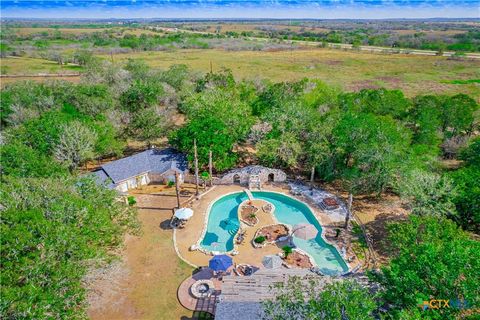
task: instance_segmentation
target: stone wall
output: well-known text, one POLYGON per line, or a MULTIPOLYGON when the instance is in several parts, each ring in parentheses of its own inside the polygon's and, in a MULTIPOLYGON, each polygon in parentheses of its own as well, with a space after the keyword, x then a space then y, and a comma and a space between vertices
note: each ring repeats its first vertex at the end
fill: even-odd
POLYGON ((215 184, 239 184, 247 186, 249 182, 250 175, 257 175, 262 183, 273 182, 285 182, 287 177, 285 173, 281 170, 256 165, 254 166, 249 166, 232 170, 227 173, 220 178, 215 180, 215 184))

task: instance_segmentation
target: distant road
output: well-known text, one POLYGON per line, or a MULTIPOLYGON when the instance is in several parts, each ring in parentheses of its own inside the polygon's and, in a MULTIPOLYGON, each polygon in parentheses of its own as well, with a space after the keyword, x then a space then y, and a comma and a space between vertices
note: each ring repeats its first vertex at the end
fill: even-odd
MULTIPOLYGON (((354 48, 352 44, 328 43, 326 45, 330 48, 352 50, 356 50, 364 52, 398 54, 407 54, 429 56, 438 56, 438 51, 413 49, 397 48, 373 46, 361 46, 354 48)), ((209 32, 195 31, 183 29, 163 27, 151 27, 150 29, 169 32, 179 32, 208 35, 216 35, 215 33, 209 32)), ((318 47, 323 43, 314 41, 292 40, 281 40, 287 43, 296 44, 300 44, 306 46, 311 46, 318 47)), ((465 53, 462 57, 470 59, 480 59, 480 53, 465 53)), ((257 37, 244 37, 245 39, 257 41, 267 41, 274 40, 276 39, 257 37)), ((441 56, 450 57, 456 53, 452 51, 445 51, 441 56)))

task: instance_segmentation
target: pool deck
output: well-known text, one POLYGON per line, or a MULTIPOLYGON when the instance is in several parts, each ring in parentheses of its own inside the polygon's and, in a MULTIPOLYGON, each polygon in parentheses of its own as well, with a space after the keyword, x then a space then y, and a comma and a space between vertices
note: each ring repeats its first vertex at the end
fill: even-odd
MULTIPOLYGON (((194 211, 194 215, 187 223, 185 228, 176 230, 175 237, 177 248, 180 255, 191 264, 199 266, 206 266, 212 256, 199 251, 190 251, 189 248, 198 242, 201 237, 205 227, 207 211, 211 203, 220 197, 230 193, 239 192, 243 192, 245 187, 238 185, 219 185, 206 193, 198 200, 192 202, 191 207, 194 211)), ((266 214, 261 208, 257 215, 259 223, 252 227, 246 226, 247 233, 244 242, 237 247, 238 254, 232 257, 234 262, 238 264, 243 263, 262 267, 261 261, 265 255, 281 253, 281 245, 268 245, 262 248, 254 248, 251 243, 253 236, 258 229, 264 226, 276 223, 271 214, 266 214)), ((335 245, 339 249, 347 247, 348 237, 343 237, 335 238, 335 230, 343 222, 333 220, 323 211, 305 199, 297 197, 294 197, 301 201, 307 203, 322 226, 324 235, 328 242, 335 245)), ((293 197, 289 192, 289 187, 285 184, 277 185, 264 185, 262 190, 282 193, 293 197)), ((355 259, 349 263, 350 269, 355 268, 359 263, 358 259, 355 259)), ((354 256, 352 251, 347 249, 347 258, 354 256)))

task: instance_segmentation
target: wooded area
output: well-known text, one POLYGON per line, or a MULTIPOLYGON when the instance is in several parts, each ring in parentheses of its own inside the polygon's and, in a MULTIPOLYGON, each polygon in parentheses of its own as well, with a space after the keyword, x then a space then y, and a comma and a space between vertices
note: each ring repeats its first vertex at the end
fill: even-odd
MULTIPOLYGON (((236 80, 229 70, 204 74, 191 72, 185 65, 175 65, 167 70, 150 69, 143 61, 130 60, 125 66, 91 58, 85 59, 86 71, 78 85, 62 81, 36 82, 19 82, 7 85, 1 92, 2 157, 2 294, 1 315, 6 318, 83 318, 84 289, 80 282, 89 265, 111 259, 111 250, 118 246, 125 231, 135 229, 135 212, 116 200, 115 193, 98 186, 91 180, 82 176, 81 168, 88 161, 121 156, 129 140, 133 139, 151 144, 165 137, 172 146, 187 154, 192 165, 197 152, 199 170, 209 172, 210 153, 213 172, 217 174, 248 161, 284 169, 289 173, 309 178, 313 167, 316 181, 336 184, 353 195, 394 193, 403 197, 413 215, 409 221, 390 225, 391 262, 371 275, 384 286, 386 292, 357 312, 370 314, 374 307, 389 304, 394 318, 411 319, 428 316, 432 319, 456 318, 461 310, 451 309, 419 314, 417 299, 433 297, 461 298, 478 307, 479 303, 480 247, 471 232, 480 234, 480 151, 478 103, 466 94, 419 96, 407 99, 400 90, 366 89, 356 92, 344 92, 317 80, 305 79, 294 82, 283 82, 236 80), (445 160, 457 162, 454 169, 445 168, 445 160), (174 116, 183 116, 186 123, 174 123, 174 116), (253 148, 255 153, 239 151, 246 146, 253 148)), ((365 297, 355 289, 351 293, 357 297, 365 297)))

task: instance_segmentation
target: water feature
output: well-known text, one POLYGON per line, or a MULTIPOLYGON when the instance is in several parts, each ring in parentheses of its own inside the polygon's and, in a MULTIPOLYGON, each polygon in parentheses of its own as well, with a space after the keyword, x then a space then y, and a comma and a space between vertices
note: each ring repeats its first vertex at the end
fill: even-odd
MULTIPOLYGON (((325 242, 321 235, 322 231, 322 227, 312 212, 307 205, 293 198, 280 193, 260 191, 253 191, 252 194, 255 199, 260 199, 270 202, 275 208, 274 215, 278 222, 292 226, 302 223, 308 223, 314 225, 318 232, 317 236, 314 239, 306 240, 293 236, 293 240, 296 246, 310 255, 321 272, 325 274, 338 274, 347 271, 348 267, 338 252, 335 247, 325 242)), ((200 244, 203 249, 210 251, 227 252, 233 250, 234 246, 234 238, 238 230, 239 223, 237 211, 240 204, 248 198, 245 192, 239 192, 222 197, 213 203, 209 212, 207 227, 206 232, 200 244)))

